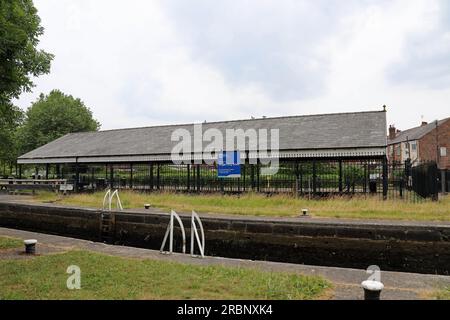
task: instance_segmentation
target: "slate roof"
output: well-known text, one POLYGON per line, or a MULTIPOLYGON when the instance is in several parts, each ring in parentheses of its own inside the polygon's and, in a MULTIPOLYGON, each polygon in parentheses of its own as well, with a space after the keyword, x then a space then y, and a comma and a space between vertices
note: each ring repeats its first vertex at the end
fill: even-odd
MULTIPOLYGON (((429 133, 434 129, 436 128, 436 122, 434 121, 426 125, 413 128, 403 131, 397 134, 397 136, 393 139, 388 139, 388 145, 395 144, 402 142, 417 140, 421 139, 424 136, 429 133)), ((450 118, 447 118, 442 120, 438 121, 438 126, 442 125, 446 121, 450 120, 450 118)))
MULTIPOLYGON (((225 133, 225 129, 279 129, 280 150, 312 150, 350 148, 369 148, 386 146, 386 111, 370 111, 364 112, 278 117, 203 123, 203 132, 210 128, 216 128, 225 133)), ((193 133, 193 124, 185 124, 111 130, 68 134, 19 157, 19 161, 25 159, 70 157, 124 156, 170 154, 173 147, 177 142, 171 142, 171 134, 176 129, 183 128, 193 133)))

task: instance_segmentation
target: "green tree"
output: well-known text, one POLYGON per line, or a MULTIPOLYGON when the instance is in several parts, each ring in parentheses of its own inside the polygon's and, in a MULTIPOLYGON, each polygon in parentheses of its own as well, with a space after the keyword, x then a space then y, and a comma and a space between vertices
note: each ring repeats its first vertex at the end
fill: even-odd
POLYGON ((53 90, 47 95, 41 94, 37 101, 36 100, 26 112, 24 124, 19 130, 20 144, 20 150, 22 154, 27 152, 52 141, 68 133, 76 132, 97 131, 100 127, 100 123, 93 118, 91 110, 79 99, 65 94, 58 90, 53 90))
POLYGON ((18 153, 17 127, 22 123, 24 114, 20 109, 10 104, 0 104, 0 176, 9 175, 14 171, 12 169, 15 164, 18 153))
POLYGON ((43 34, 43 29, 40 24, 40 19, 34 6, 32 0, 0 0, 0 7, 0 167, 0 173, 7 174, 3 168, 12 167, 18 154, 17 127, 21 124, 23 117, 23 112, 12 104, 12 99, 17 98, 23 92, 29 92, 33 86, 32 78, 49 72, 53 55, 36 48, 39 42, 38 38, 43 34))
POLYGON ((21 93, 25 91, 30 91, 33 86, 32 78, 49 72, 51 60, 53 59, 53 55, 36 48, 39 42, 38 37, 43 34, 43 29, 40 24, 40 19, 34 6, 32 0, 0 0, 0 103, 4 108, 11 107, 10 101, 14 98, 18 98, 21 93))

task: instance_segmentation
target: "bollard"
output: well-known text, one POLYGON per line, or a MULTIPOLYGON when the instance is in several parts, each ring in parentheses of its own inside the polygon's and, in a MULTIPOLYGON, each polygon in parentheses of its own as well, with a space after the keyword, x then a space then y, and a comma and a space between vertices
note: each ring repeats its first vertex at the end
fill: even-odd
POLYGON ((364 300, 380 300, 381 291, 384 289, 384 285, 381 282, 372 280, 366 280, 361 283, 362 288, 363 286, 364 292, 364 300))
POLYGON ((33 239, 28 239, 30 240, 24 240, 25 248, 25 253, 28 254, 35 254, 36 250, 36 248, 37 240, 33 239))
POLYGON ((302 209, 302 217, 308 217, 309 216, 308 213, 308 209, 302 209))
POLYGON ((145 204, 144 207, 145 209, 149 209, 150 208, 150 204, 145 204))

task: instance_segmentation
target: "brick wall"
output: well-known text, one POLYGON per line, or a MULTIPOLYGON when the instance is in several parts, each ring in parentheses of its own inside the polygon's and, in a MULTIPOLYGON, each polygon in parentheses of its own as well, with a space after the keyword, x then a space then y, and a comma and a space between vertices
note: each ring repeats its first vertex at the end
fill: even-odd
POLYGON ((404 144, 402 141, 402 143, 392 144, 394 145, 389 145, 387 148, 387 157, 389 161, 390 162, 394 162, 401 163, 405 161, 406 160, 404 144))
POLYGON ((421 161, 436 161, 441 169, 450 169, 450 119, 445 122, 439 126, 437 130, 435 129, 420 139, 419 144, 419 157, 421 161), (436 137, 438 138, 439 147, 445 147, 447 150, 447 156, 443 157, 439 157, 438 161, 437 160, 436 137))

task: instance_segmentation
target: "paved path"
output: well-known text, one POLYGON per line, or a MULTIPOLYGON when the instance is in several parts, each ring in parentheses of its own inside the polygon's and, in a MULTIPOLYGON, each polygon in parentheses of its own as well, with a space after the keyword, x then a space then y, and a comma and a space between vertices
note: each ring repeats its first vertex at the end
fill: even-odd
MULTIPOLYGON (((367 278, 365 270, 312 266, 262 261, 255 261, 217 257, 195 258, 182 254, 164 255, 155 250, 109 245, 84 240, 12 229, 0 228, 0 235, 26 239, 38 239, 38 252, 45 254, 59 252, 72 249, 83 249, 121 257, 170 261, 196 265, 218 265, 261 269, 266 271, 281 272, 289 272, 310 275, 317 275, 322 276, 335 284, 333 299, 363 299, 363 292, 359 284, 367 278)), ((382 294, 382 299, 421 299, 434 290, 450 285, 450 276, 429 275, 382 271, 381 276, 385 289, 382 294)))

